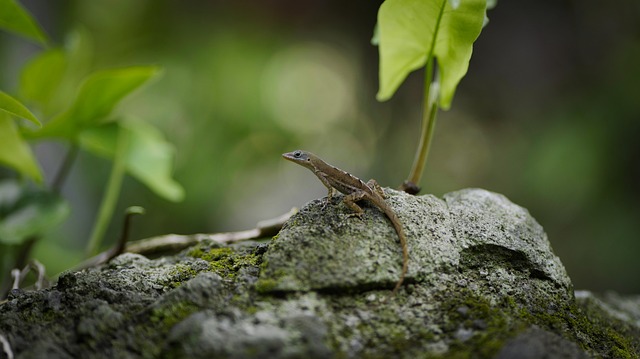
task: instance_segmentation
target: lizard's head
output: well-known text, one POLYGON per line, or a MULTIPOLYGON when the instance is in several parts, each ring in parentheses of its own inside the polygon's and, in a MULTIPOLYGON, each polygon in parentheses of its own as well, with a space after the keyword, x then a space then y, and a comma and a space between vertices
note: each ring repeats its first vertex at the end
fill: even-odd
POLYGON ((288 160, 308 168, 313 168, 312 159, 313 155, 307 151, 297 150, 292 152, 286 153, 282 155, 284 159, 288 160))

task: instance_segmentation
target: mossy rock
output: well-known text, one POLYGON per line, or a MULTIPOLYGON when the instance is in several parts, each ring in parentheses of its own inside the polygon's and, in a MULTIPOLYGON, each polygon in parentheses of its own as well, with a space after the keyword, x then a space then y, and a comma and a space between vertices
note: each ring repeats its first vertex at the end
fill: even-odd
MULTIPOLYGON (((483 190, 467 190, 446 194, 442 200, 432 196, 412 196, 402 192, 387 190, 387 201, 399 215, 406 233, 410 257, 407 282, 417 282, 441 279, 446 283, 457 278, 446 273, 469 272, 473 275, 487 273, 487 277, 496 274, 511 277, 512 282, 522 276, 538 277, 570 295, 570 280, 561 262, 553 253, 542 227, 533 219, 525 209, 510 202, 503 196, 483 190)), ((339 197, 336 205, 326 206, 322 200, 313 202, 295 215, 266 252, 261 277, 269 291, 339 291, 358 288, 391 288, 398 279, 402 262, 401 250, 394 228, 376 207, 368 206, 362 219, 351 216, 348 207, 339 203, 339 197)))
POLYGON ((388 202, 398 213, 408 236, 411 259, 407 282, 395 296, 389 297, 401 269, 401 252, 397 237, 387 218, 378 209, 363 202, 366 214, 360 219, 353 217, 337 196, 329 205, 323 199, 310 202, 268 243, 250 242, 229 247, 205 242, 170 257, 151 260, 139 255, 125 254, 100 267, 62 275, 54 287, 37 291, 15 290, 0 307, 0 333, 8 344, 7 349, 18 358, 113 358, 214 358, 389 358, 534 358, 639 357, 640 345, 640 298, 636 296, 600 295, 579 291, 576 296, 560 260, 554 255, 543 229, 526 211, 500 195, 482 190, 470 189, 447 194, 441 199, 431 196, 413 196, 387 189, 388 202))

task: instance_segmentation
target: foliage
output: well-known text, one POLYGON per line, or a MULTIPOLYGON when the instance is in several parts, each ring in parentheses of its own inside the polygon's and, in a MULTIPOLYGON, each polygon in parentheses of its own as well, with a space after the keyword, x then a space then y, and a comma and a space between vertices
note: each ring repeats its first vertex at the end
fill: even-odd
POLYGON ((0 27, 26 37, 41 44, 46 44, 48 40, 46 36, 35 20, 17 3, 13 0, 2 0, 0 3, 0 27))
POLYGON ((41 170, 38 165, 29 146, 22 137, 14 120, 9 117, 6 113, 0 113, 0 143, 4 144, 0 152, 0 162, 13 168, 19 172, 33 179, 38 183, 42 183, 42 175, 41 170))
POLYGON ((7 180, 0 183, 0 216, 1 220, 0 225, 0 244, 17 245, 30 238, 41 235, 55 226, 69 214, 69 208, 66 202, 56 194, 45 190, 22 186, 16 181, 7 180))
MULTIPOLYGON (((69 165, 75 157, 76 147, 112 160, 114 164, 88 250, 89 255, 98 249, 105 229, 111 219, 124 174, 128 173, 142 182, 159 196, 172 201, 180 201, 185 196, 182 187, 171 178, 171 166, 173 159, 173 148, 155 127, 138 119, 117 115, 113 112, 121 101, 162 72, 158 66, 134 66, 90 72, 91 40, 84 31, 75 31, 68 39, 66 46, 48 48, 38 54, 23 67, 16 97, 0 91, 0 162, 23 177, 44 187, 42 170, 31 150, 30 142, 46 140, 62 140, 70 145, 69 155, 50 189, 41 188, 35 189, 25 180, 20 184, 12 179, 0 183, 0 249, 8 245, 18 246, 28 238, 37 239, 63 220, 69 212, 67 203, 57 195, 69 165)), ((35 20, 14 0, 0 0, 0 27, 45 45, 50 42, 35 20)), ((0 268, 7 267, 7 263, 0 263, 0 268)), ((0 261, 7 260, 6 255, 0 261)))
POLYGON ((479 35, 486 18, 487 0, 387 0, 379 8, 377 33, 374 37, 374 43, 379 44, 380 68, 378 100, 383 101, 390 99, 409 73, 420 68, 426 68, 423 125, 423 134, 416 156, 413 169, 408 181, 414 187, 418 185, 427 156, 433 130, 437 108, 449 109, 458 83, 467 72, 472 52, 472 45, 479 35), (435 70, 439 75, 434 78, 435 70))
POLYGON ((455 10, 448 1, 389 0, 381 5, 379 16, 380 66, 380 88, 377 98, 382 101, 389 99, 409 73, 426 65, 427 61, 436 58, 441 72, 441 91, 439 105, 445 109, 449 108, 457 85, 467 71, 472 51, 472 45, 478 36, 482 27, 486 5, 485 0, 463 0, 455 10))

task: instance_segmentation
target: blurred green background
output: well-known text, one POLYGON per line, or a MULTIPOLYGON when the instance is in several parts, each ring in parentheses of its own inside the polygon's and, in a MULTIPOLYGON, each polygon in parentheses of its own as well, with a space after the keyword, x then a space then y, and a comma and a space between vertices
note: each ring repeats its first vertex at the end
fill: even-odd
MULTIPOLYGON (((221 232, 253 227, 258 220, 274 217, 325 194, 325 189, 310 173, 280 159, 280 153, 298 148, 308 149, 364 179, 375 178, 383 185, 397 187, 408 173, 418 139, 423 74, 413 73, 390 102, 376 103, 378 61, 377 48, 369 44, 380 1, 207 1, 125 0, 77 1, 21 0, 22 4, 35 16, 55 42, 62 44, 69 32, 83 28, 92 38, 94 69, 154 63, 165 68, 164 76, 127 99, 118 111, 138 116, 158 126, 176 147, 175 178, 186 188, 186 200, 176 204, 161 199, 130 177, 125 182, 118 206, 120 214, 128 205, 144 205, 148 214, 135 219, 132 240, 169 233, 221 232)), ((627 0, 605 3, 598 1, 522 1, 501 1, 489 14, 490 22, 475 45, 469 71, 459 87, 451 111, 440 113, 422 192, 438 195, 466 187, 480 187, 503 194, 528 209, 546 229, 555 251, 562 260, 577 288, 640 293, 640 38, 640 1, 627 0)), ((53 275, 78 261, 92 227, 111 163, 82 152, 62 192, 72 205, 71 217, 60 230, 39 243, 34 252, 53 275)), ((0 44, 0 88, 10 93, 15 90, 22 65, 41 49, 11 34, 1 33, 0 44)), ((48 142, 34 147, 50 182, 61 162, 66 145, 48 142)), ((120 231, 120 218, 112 223, 106 238, 112 244, 120 231)))

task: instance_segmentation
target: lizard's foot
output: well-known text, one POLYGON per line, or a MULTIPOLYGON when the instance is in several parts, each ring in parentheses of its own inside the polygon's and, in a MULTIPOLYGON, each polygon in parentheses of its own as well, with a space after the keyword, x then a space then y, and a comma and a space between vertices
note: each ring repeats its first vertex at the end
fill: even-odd
POLYGON ((363 219, 364 211, 362 212, 355 212, 347 214, 346 215, 347 218, 355 217, 361 220, 363 219))

